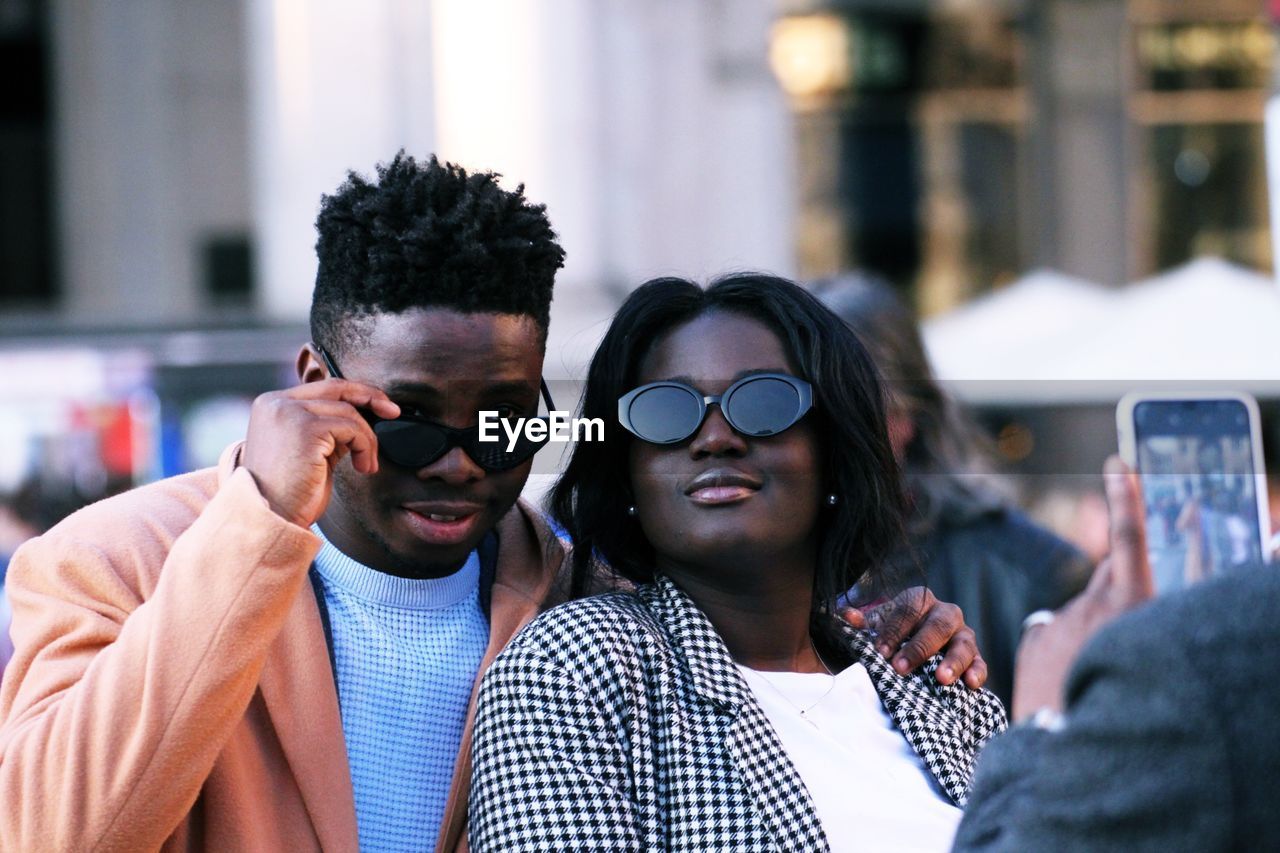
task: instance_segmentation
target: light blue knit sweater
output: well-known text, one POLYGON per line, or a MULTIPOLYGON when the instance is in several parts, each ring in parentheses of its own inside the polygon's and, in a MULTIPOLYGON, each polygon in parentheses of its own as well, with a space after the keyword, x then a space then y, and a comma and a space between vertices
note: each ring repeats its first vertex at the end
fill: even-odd
MULTIPOLYGON (((330 618, 340 706, 354 792, 361 851, 426 851, 434 848, 463 732, 468 704, 476 674, 487 645, 489 629, 478 599, 479 561, 475 552, 457 573, 440 579, 412 580, 385 574, 353 561, 326 540, 315 561, 330 618)), ((311 530, 324 538, 317 525, 311 530)))

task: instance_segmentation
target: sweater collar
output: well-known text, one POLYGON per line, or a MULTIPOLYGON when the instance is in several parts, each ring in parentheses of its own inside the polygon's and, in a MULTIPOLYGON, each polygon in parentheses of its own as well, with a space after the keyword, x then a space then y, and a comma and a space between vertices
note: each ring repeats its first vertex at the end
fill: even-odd
POLYGON ((459 570, 444 577, 423 579, 399 577, 368 567, 345 554, 325 538, 318 525, 313 524, 310 529, 324 542, 314 561, 315 568, 327 587, 340 589, 355 597, 372 603, 405 609, 420 610, 441 609, 463 601, 478 589, 480 576, 480 561, 476 552, 472 552, 459 570))

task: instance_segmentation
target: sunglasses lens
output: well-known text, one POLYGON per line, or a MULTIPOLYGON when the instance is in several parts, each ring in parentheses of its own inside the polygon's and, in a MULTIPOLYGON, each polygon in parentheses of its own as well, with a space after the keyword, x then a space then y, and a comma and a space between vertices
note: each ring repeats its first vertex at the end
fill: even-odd
POLYGON ((448 431, 428 422, 405 420, 378 421, 373 427, 379 442, 379 450, 390 462, 403 467, 420 468, 437 460, 453 446, 461 446, 472 460, 487 471, 505 471, 516 467, 528 460, 546 443, 546 439, 535 441, 526 438, 523 430, 511 452, 507 450, 509 440, 505 435, 497 441, 478 441, 478 427, 471 435, 455 433, 452 440, 448 431))
POLYGON ((679 442, 694 433, 700 422, 702 413, 701 400, 687 389, 674 386, 658 386, 646 390, 632 400, 628 412, 632 428, 636 435, 648 442, 662 444, 679 442))
POLYGON ((724 401, 724 410, 735 429, 744 434, 752 436, 766 436, 781 432, 794 424, 801 407, 799 391, 789 383, 775 377, 762 377, 744 383, 736 388, 729 399, 724 401))
POLYGON ((429 423, 405 420, 386 420, 377 422, 374 426, 380 452, 394 464, 406 467, 418 468, 429 464, 440 456, 448 447, 448 437, 444 432, 429 423))
POLYGON ((464 449, 478 465, 489 471, 504 471, 517 467, 529 459, 543 446, 547 443, 547 439, 530 440, 522 429, 513 448, 508 452, 509 440, 505 432, 498 441, 479 442, 478 435, 464 442, 464 449))

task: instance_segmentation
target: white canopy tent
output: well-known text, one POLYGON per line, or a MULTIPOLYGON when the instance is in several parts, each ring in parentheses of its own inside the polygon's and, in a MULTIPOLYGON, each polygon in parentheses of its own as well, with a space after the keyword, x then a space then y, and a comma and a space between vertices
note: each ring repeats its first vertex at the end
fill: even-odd
POLYGON ((1270 277, 1207 257, 1124 288, 1110 289, 1050 272, 1036 272, 1000 291, 924 324, 924 337, 937 374, 959 396, 972 402, 1107 402, 1137 388, 1184 389, 1229 388, 1249 391, 1260 397, 1280 397, 1280 291, 1270 277))
POLYGON ((949 380, 1006 380, 1034 378, 1027 370, 1034 367, 1044 353, 1069 343, 1081 328, 1089 328, 1098 325, 1113 300, 1113 294, 1102 286, 1050 270, 1038 270, 1003 288, 929 321, 924 325, 924 338, 932 361, 941 378, 949 380))

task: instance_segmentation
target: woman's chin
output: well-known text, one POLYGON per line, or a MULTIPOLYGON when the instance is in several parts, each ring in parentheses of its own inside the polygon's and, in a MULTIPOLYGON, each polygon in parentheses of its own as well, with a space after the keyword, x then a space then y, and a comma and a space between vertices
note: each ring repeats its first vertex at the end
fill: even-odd
POLYGON ((654 544, 658 554, 669 562, 685 566, 726 568, 734 573, 746 570, 756 563, 768 561, 778 551, 779 541, 762 537, 758 533, 750 530, 700 530, 696 529, 685 529, 677 541, 666 543, 669 547, 662 548, 654 544))

